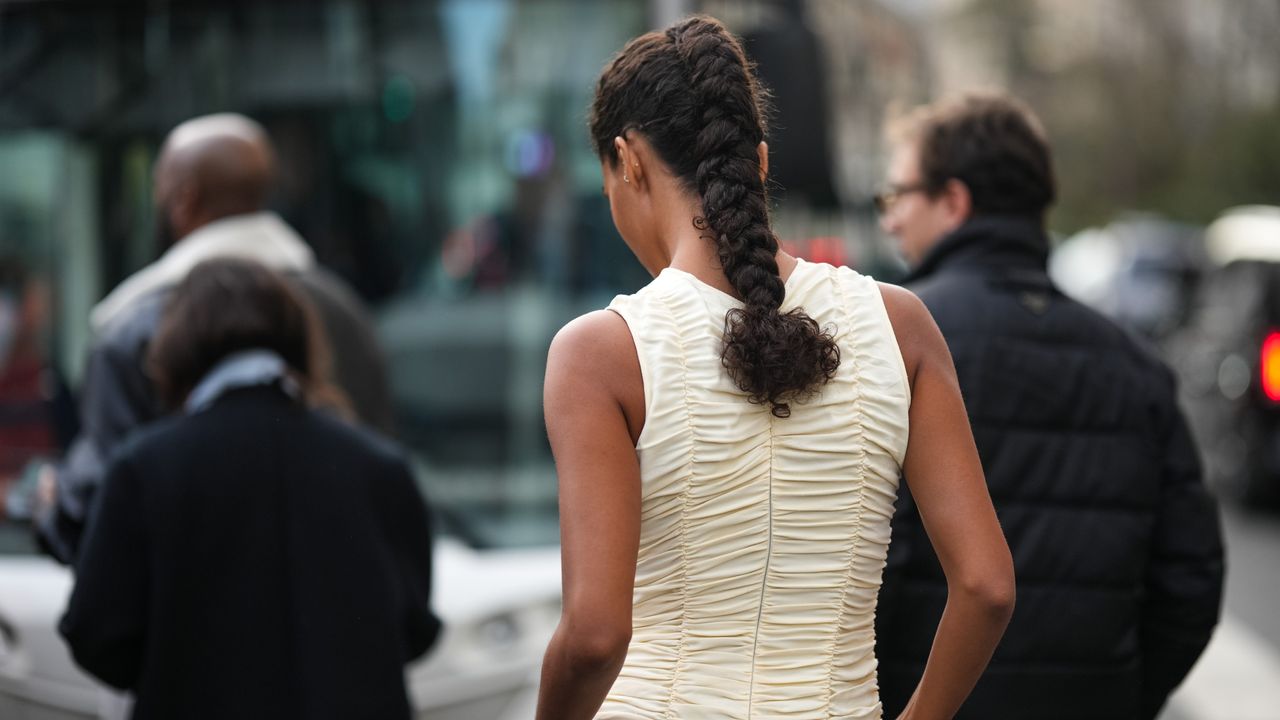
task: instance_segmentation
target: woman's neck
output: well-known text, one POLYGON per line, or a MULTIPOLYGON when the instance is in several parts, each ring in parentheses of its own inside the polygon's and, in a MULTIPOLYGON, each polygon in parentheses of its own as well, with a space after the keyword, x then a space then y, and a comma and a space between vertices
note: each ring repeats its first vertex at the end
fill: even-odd
MULTIPOLYGON (((689 273, 702 282, 731 296, 741 299, 723 271, 718 254, 714 233, 703 223, 701 200, 683 193, 673 181, 655 188, 657 216, 666 219, 658 230, 669 259, 667 266, 689 273)), ((779 249, 776 258, 784 282, 795 267, 796 259, 779 249)))
MULTIPOLYGON (((729 281, 721 266, 716 247, 714 238, 709 231, 696 229, 690 221, 688 231, 669 235, 673 239, 670 267, 689 273, 704 283, 740 300, 741 296, 729 281)), ((794 257, 780 249, 775 255, 781 278, 786 282, 798 262, 794 257)))
POLYGON ((738 296, 722 269, 716 248, 714 237, 709 230, 701 230, 694 226, 690 217, 684 230, 674 230, 667 237, 672 239, 672 250, 670 267, 689 273, 704 283, 734 297, 738 296))

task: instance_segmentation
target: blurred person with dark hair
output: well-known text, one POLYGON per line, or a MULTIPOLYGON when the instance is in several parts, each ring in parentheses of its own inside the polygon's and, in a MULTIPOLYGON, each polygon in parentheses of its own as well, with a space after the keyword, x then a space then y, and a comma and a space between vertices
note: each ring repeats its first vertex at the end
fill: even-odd
MULTIPOLYGON (((1045 273, 1049 247, 1044 218, 1056 195, 1050 150, 1040 123, 1026 107, 1006 95, 972 94, 916 109, 890 124, 889 186, 878 198, 884 230, 897 238, 913 270, 905 283, 929 307, 950 347, 989 487, 1017 567, 1018 607, 994 658, 957 718, 1153 719, 1207 644, 1218 617, 1223 577, 1222 544, 1216 509, 1203 484, 1198 458, 1177 403, 1174 376, 1150 349, 1098 314, 1061 294, 1045 273)), ((881 682, 886 712, 895 713, 908 703, 931 647, 930 627, 942 615, 946 580, 927 538, 917 498, 902 490, 876 622, 881 682)))
POLYGON ((74 403, 61 375, 50 361, 44 343, 44 329, 48 320, 48 288, 29 272, 25 264, 17 256, 0 256, 0 520, 28 517, 33 496, 21 482, 28 473, 37 473, 39 467, 61 455, 76 432, 76 417, 74 403))
POLYGON ((278 275, 251 261, 223 258, 199 264, 171 294, 148 352, 148 365, 165 408, 179 413, 132 435, 111 461, 76 564, 76 584, 60 629, 79 665, 107 684, 136 693, 134 718, 408 718, 410 713, 403 666, 429 649, 441 627, 430 608, 432 545, 427 510, 404 455, 389 442, 316 407, 341 408, 341 395, 325 382, 325 344, 311 307, 278 275))
POLYGON ((176 127, 166 139, 154 169, 154 199, 158 240, 165 253, 159 260, 124 281, 94 309, 91 320, 96 337, 87 366, 81 409, 84 430, 57 474, 51 500, 38 517, 39 536, 47 551, 64 562, 73 562, 94 492, 101 482, 104 464, 112 451, 133 430, 155 419, 159 410, 154 389, 143 371, 143 358, 169 291, 199 262, 212 258, 233 256, 253 259, 282 272, 313 301, 334 345, 334 379, 350 398, 356 417, 375 428, 389 431, 391 409, 384 362, 365 309, 349 288, 317 264, 310 247, 275 214, 264 210, 276 168, 271 143, 259 124, 240 115, 224 114, 195 118, 176 127))
POLYGON ((544 720, 779 717, 878 718, 882 714, 875 678, 873 619, 899 473, 905 467, 949 572, 948 616, 932 625, 938 642, 908 718, 945 718, 960 706, 994 649, 1015 602, 1012 563, 987 492, 945 343, 925 308, 914 295, 844 268, 800 260, 781 250, 768 214, 764 97, 740 42, 712 17, 696 16, 631 40, 600 74, 589 125, 615 224, 624 242, 655 279, 639 291, 572 322, 557 334, 549 351, 543 404, 559 480, 564 602, 561 620, 544 657, 537 716, 544 720))

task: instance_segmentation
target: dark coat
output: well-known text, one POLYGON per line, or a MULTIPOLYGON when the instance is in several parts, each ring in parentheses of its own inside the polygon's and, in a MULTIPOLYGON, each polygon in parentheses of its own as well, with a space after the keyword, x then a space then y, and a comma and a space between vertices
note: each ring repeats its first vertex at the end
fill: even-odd
POLYGON ((108 684, 136 693, 135 718, 335 718, 407 718, 410 712, 404 682, 404 663, 422 654, 434 640, 440 627, 429 606, 432 555, 427 512, 403 457, 385 441, 300 406, 274 385, 230 391, 204 412, 152 424, 127 442, 110 466, 76 566, 77 581, 60 629, 79 665, 108 684))
MULTIPOLYGON (((172 289, 164 286, 139 298, 99 333, 90 352, 81 393, 82 432, 71 447, 58 473, 57 504, 36 520, 37 537, 45 551, 62 562, 73 564, 94 493, 101 483, 107 458, 134 430, 156 420, 160 415, 159 400, 144 367, 146 353, 172 289)), ((346 393, 361 421, 385 433, 391 427, 391 403, 385 363, 365 309, 347 287, 324 268, 314 267, 304 271, 282 273, 315 306, 332 348, 335 384, 346 393)))
MULTIPOLYGON (((1167 367, 1141 343, 1092 310, 1062 295, 1046 276, 1047 240, 1037 223, 1013 218, 976 219, 939 243, 907 282, 930 309, 950 347, 990 492, 1015 560, 1018 605, 1003 641, 958 718, 1113 719, 1153 718, 1201 653, 1218 618, 1223 576, 1222 546, 1216 508, 1203 485, 1197 455, 1176 402, 1175 381, 1167 367)), ((918 683, 946 597, 946 584, 910 494, 903 486, 896 515, 877 621, 880 687, 887 717, 896 717, 918 683)))

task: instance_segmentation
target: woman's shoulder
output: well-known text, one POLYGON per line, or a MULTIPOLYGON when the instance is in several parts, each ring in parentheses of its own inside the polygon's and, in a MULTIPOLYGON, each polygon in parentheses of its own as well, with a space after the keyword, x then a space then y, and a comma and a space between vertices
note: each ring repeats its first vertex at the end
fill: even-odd
POLYGON ((399 443, 368 426, 339 416, 329 410, 305 407, 302 422, 309 427, 314 440, 318 442, 317 447, 331 447, 338 451, 359 456, 370 464, 388 467, 411 466, 408 453, 399 443))
POLYGON ((787 295, 792 298, 791 303, 807 304, 838 303, 843 300, 854 301, 873 295, 876 291, 877 282, 873 278, 845 265, 833 265, 825 262, 809 261, 797 257, 796 267, 786 281, 787 295))
POLYGON ((544 405, 549 417, 567 402, 571 403, 591 399, 593 393, 600 393, 616 402, 636 428, 643 422, 644 394, 643 372, 632 331, 627 322, 619 313, 606 309, 585 314, 570 322, 557 333, 548 352, 544 405))
POLYGON ((911 291, 901 286, 877 280, 871 276, 844 265, 836 266, 825 263, 803 262, 797 265, 797 271, 802 270, 807 277, 799 279, 796 285, 821 287, 824 280, 832 280, 840 284, 845 291, 874 297, 882 302, 895 330, 917 328, 923 321, 931 323, 932 319, 923 302, 911 291))
POLYGON ((187 424, 188 416, 172 415, 160 418, 141 426, 129 434, 118 447, 114 449, 106 459, 108 463, 135 462, 142 460, 141 465, 146 466, 145 459, 159 453, 181 453, 182 439, 188 431, 187 424))
POLYGON ((684 274, 673 268, 667 268, 654 277, 651 281, 631 294, 618 294, 606 309, 616 312, 634 311, 655 304, 665 304, 670 302, 673 297, 680 295, 695 295, 686 279, 684 274))
POLYGON ((326 410, 305 407, 272 388, 240 390, 226 402, 216 402, 208 408, 194 413, 173 415, 148 424, 133 434, 117 454, 147 466, 169 468, 171 459, 182 462, 194 457, 221 457, 232 451, 260 443, 268 434, 277 439, 277 450, 287 451, 293 448, 308 455, 333 457, 338 456, 358 457, 373 464, 390 466, 407 462, 404 450, 394 441, 369 428, 342 418, 326 410))
POLYGON ((930 311, 915 293, 901 286, 881 282, 876 284, 884 302, 885 309, 900 349, 909 377, 913 377, 921 361, 937 361, 949 365, 951 361, 948 347, 930 311))
MULTIPOLYGON (((571 365, 576 372, 595 374, 599 372, 608 373, 622 361, 635 356, 634 342, 626 319, 613 307, 619 302, 616 298, 610 308, 593 311, 578 317, 568 323, 558 331, 552 340, 548 355, 548 372, 553 369, 552 362, 571 365)), ((622 298, 637 296, 618 296, 622 298)))
POLYGON ((875 284, 883 300, 887 312, 896 329, 900 325, 905 329, 916 326, 924 322, 932 322, 931 315, 924 304, 917 295, 907 288, 889 283, 876 281, 875 284))

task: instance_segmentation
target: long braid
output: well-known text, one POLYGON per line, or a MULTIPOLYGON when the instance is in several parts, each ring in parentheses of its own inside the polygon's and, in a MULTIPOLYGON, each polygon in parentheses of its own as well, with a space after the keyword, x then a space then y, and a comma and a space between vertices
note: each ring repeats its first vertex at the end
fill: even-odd
POLYGON ((695 183, 702 202, 706 223, 713 232, 722 266, 730 282, 748 306, 777 312, 785 293, 774 257, 779 245, 769 226, 766 191, 761 176, 757 147, 764 138, 763 114, 758 102, 759 93, 740 47, 719 26, 694 18, 667 31, 689 72, 690 86, 701 108, 701 126, 694 145, 694 153, 699 159, 695 183))
POLYGON ((807 396, 832 377, 839 365, 839 350, 832 336, 801 310, 780 313, 786 290, 775 259, 779 242, 770 227, 767 196, 757 148, 766 135, 762 93, 740 43, 716 19, 696 15, 660 33, 650 33, 632 41, 602 74, 591 114, 591 129, 600 157, 616 163, 611 139, 633 127, 644 134, 680 180, 701 198, 703 216, 694 222, 714 242, 725 276, 745 304, 726 313, 722 363, 734 381, 755 403, 768 404, 778 418, 790 415, 790 402, 807 396))

